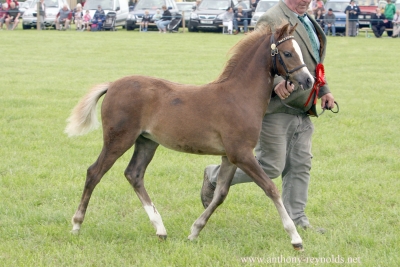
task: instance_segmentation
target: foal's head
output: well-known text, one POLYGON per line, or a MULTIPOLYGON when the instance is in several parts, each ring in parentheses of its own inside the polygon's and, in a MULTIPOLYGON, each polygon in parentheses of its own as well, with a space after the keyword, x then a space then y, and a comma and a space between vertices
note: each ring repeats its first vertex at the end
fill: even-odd
POLYGON ((275 74, 279 75, 298 86, 304 89, 310 89, 314 83, 314 79, 305 65, 300 47, 292 35, 291 35, 297 26, 297 24, 293 27, 287 24, 276 30, 271 36, 270 45, 271 43, 271 52, 273 67, 275 74))

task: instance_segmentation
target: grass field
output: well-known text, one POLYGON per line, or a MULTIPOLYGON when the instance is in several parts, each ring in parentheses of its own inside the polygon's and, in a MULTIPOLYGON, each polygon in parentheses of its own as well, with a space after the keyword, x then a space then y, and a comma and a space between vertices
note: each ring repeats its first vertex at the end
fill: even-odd
MULTIPOLYGON (((398 86, 398 56, 399 40, 386 38, 330 38, 325 62, 328 82, 340 106, 340 114, 327 113, 314 120, 316 130, 313 139, 313 165, 307 212, 312 225, 327 228, 325 235, 299 230, 306 249, 300 254, 293 250, 274 206, 254 184, 233 186, 226 201, 215 213, 196 241, 186 241, 191 225, 203 210, 199 196, 204 166, 220 162, 219 157, 182 154, 160 147, 147 172, 146 187, 163 218, 169 236, 166 242, 159 242, 138 198, 123 175, 133 150, 126 153, 105 176, 94 192, 79 236, 72 235, 70 220, 79 203, 85 179, 86 169, 95 161, 102 146, 102 131, 98 130, 77 138, 68 138, 63 132, 71 110, 82 96, 95 84, 111 81, 127 75, 140 74, 164 78, 177 82, 195 84, 208 83, 218 76, 227 58, 227 52, 244 35, 230 36, 208 33, 160 34, 154 32, 144 33, 123 31, 95 33, 86 32, 28 31, 17 30, 13 32, 0 31, 2 72, 0 79, 0 266, 316 266, 400 266, 400 228, 399 198, 400 179, 400 119, 400 92, 398 86), (292 263, 299 258, 303 263, 292 263)), ((274 180, 280 188, 280 178, 274 180)))

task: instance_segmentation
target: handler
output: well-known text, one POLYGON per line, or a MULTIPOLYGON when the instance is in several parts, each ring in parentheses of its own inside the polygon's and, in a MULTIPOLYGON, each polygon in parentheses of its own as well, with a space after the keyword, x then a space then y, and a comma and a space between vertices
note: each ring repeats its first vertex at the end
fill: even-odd
MULTIPOLYGON (((309 90, 305 91, 288 84, 286 89, 284 80, 280 77, 275 77, 274 86, 274 91, 264 119, 258 143, 255 149, 256 157, 267 175, 272 179, 282 175, 282 197, 284 205, 289 215, 296 225, 306 229, 311 227, 305 211, 308 195, 312 154, 311 149, 311 139, 314 127, 308 115, 316 115, 315 105, 318 96, 321 101, 321 107, 330 109, 334 108, 334 99, 326 83, 317 90, 309 90), (311 91, 316 93, 309 99, 311 91)), ((306 65, 312 75, 317 77, 316 81, 322 79, 323 73, 316 76, 316 66, 324 60, 327 42, 324 32, 316 21, 306 13, 311 0, 281 0, 277 4, 266 12, 258 21, 256 29, 266 25, 274 29, 287 21, 293 26, 297 23, 297 28, 293 34, 300 47, 306 65)), ((212 199, 220 166, 215 164, 205 167, 203 185, 201 192, 201 200, 205 209, 209 205, 212 199)), ((249 182, 253 182, 251 178, 241 170, 237 169, 231 185, 249 182)))

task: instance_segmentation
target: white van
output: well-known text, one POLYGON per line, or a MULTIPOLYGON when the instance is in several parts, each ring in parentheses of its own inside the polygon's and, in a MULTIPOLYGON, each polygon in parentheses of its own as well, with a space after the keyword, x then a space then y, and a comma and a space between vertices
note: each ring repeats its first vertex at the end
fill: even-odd
POLYGON ((127 18, 129 13, 129 9, 128 2, 127 0, 86 0, 85 4, 83 8, 84 10, 84 14, 88 9, 90 12, 90 14, 93 19, 94 14, 98 7, 98 5, 101 5, 102 9, 104 10, 106 15, 109 11, 114 12, 116 12, 116 26, 120 26, 125 27, 125 22, 127 18))

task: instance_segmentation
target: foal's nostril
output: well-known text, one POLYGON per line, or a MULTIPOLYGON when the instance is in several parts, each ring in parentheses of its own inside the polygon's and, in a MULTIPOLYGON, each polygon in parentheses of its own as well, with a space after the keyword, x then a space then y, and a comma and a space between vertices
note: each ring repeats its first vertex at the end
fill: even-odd
POLYGON ((307 78, 306 83, 307 81, 307 85, 309 88, 312 84, 312 80, 309 78, 307 78))

